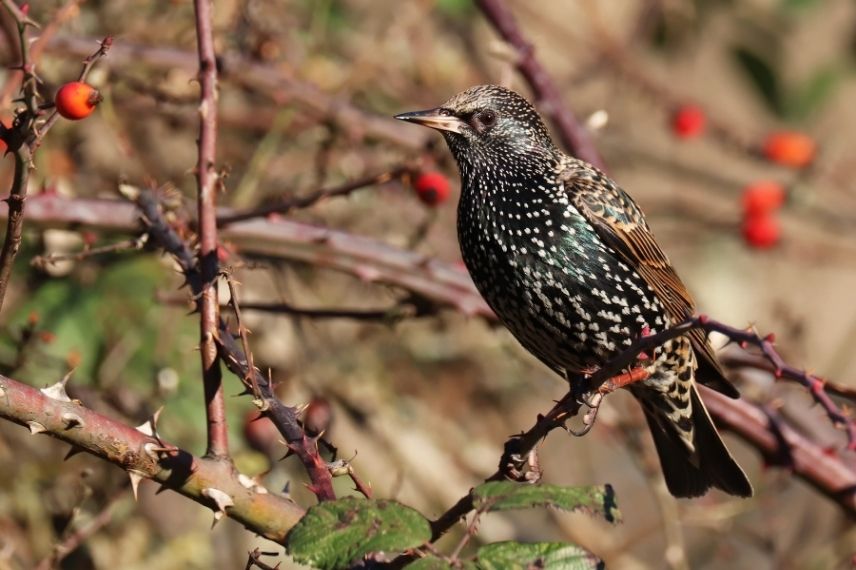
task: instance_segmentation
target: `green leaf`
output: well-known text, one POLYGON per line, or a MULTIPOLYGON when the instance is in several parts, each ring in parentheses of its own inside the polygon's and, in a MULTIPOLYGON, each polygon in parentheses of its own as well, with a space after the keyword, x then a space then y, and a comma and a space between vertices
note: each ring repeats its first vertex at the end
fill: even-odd
POLYGON ((562 543, 532 543, 526 544, 509 541, 490 544, 479 549, 477 553, 476 566, 481 570, 508 570, 538 568, 553 570, 581 570, 600 569, 604 568, 603 562, 587 551, 578 546, 562 543))
POLYGON ((751 81, 770 110, 779 115, 782 113, 782 97, 781 88, 774 65, 766 58, 747 48, 738 46, 733 49, 733 55, 747 77, 751 81))
POLYGON ((339 500, 321 503, 312 507, 294 528, 289 532, 286 543, 289 552, 297 562, 328 570, 348 567, 351 563, 373 552, 398 552, 424 544, 431 539, 431 531, 427 519, 413 509, 391 500, 366 500, 353 497, 348 497, 339 500))
POLYGON ((496 511, 544 506, 550 506, 570 511, 581 510, 599 514, 611 523, 620 521, 621 515, 617 508, 614 491, 611 485, 599 486, 567 487, 546 484, 536 485, 524 484, 507 481, 492 481, 478 486, 472 490, 475 508, 482 511, 496 511))

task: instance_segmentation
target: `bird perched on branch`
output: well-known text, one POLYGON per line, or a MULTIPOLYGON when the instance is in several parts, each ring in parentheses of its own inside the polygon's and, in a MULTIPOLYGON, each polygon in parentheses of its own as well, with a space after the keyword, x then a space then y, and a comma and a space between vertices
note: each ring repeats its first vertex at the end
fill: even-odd
MULTIPOLYGON (((467 89, 435 109, 401 114, 395 118, 437 129, 444 137, 461 170, 462 192, 458 208, 458 233, 463 259, 477 287, 502 322, 526 349, 575 386, 640 337, 676 325, 695 313, 695 303, 652 234, 642 212, 633 199, 598 169, 557 149, 535 107, 517 93, 499 86, 485 85, 467 89)), ((675 497, 698 497, 714 487, 740 497, 752 496, 751 484, 720 438, 697 392, 695 380, 733 398, 740 395, 726 379, 705 334, 697 329, 657 347, 643 364, 647 379, 627 386, 642 406, 656 446, 668 488, 675 497)))

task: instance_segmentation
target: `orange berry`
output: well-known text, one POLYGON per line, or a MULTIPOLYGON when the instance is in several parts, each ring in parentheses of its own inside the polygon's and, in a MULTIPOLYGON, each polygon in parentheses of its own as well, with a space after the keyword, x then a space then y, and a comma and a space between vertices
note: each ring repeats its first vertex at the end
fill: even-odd
POLYGON ((782 185, 774 181, 759 181, 750 184, 744 187, 742 197, 743 211, 746 216, 765 214, 772 212, 780 208, 784 204, 785 198, 785 191, 782 185))
POLYGON ((745 242, 750 246, 757 249, 764 249, 771 248, 779 242, 781 235, 781 228, 778 220, 775 215, 768 213, 749 215, 744 218, 742 229, 745 242))
POLYGON ((440 172, 433 171, 421 173, 417 176, 413 186, 420 200, 427 205, 432 206, 439 205, 447 199, 450 193, 450 185, 447 178, 440 172))
POLYGON ((813 163, 817 150, 817 144, 812 138, 805 134, 792 131, 782 131, 769 134, 763 145, 763 154, 769 160, 783 165, 795 168, 803 168, 813 163))
POLYGON ((672 131, 677 137, 685 139, 694 138, 701 135, 705 130, 707 121, 705 113, 700 107, 693 105, 683 105, 676 109, 672 117, 672 131))
POLYGON ((83 82, 76 81, 67 83, 60 88, 55 97, 56 108, 60 115, 68 119, 75 120, 79 120, 88 117, 93 111, 102 98, 97 89, 83 82))

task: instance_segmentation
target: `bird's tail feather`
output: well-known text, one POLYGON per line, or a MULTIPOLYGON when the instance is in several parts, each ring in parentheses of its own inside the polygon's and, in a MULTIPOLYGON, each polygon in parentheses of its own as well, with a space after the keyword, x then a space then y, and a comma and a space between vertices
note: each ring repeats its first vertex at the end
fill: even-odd
POLYGON ((713 486, 729 494, 741 497, 750 497, 753 492, 752 486, 744 472, 731 455, 717 431, 710 416, 700 398, 695 386, 691 386, 691 394, 694 452, 689 450, 670 421, 654 405, 646 405, 643 398, 643 409, 654 440, 667 486, 672 495, 676 497, 695 497, 703 495, 713 486))

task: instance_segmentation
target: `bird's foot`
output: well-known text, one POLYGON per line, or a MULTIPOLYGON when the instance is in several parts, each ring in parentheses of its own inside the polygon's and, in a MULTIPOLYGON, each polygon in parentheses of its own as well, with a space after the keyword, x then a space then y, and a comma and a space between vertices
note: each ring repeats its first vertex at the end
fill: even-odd
POLYGON ((593 394, 589 399, 584 399, 583 403, 589 408, 588 412, 583 416, 583 427, 577 430, 566 426, 567 431, 572 435, 579 437, 586 435, 593 427, 597 417, 600 406, 602 403, 604 394, 598 393, 593 394))
POLYGON ((507 466, 505 476, 513 481, 537 484, 542 479, 542 471, 537 451, 537 448, 533 448, 527 455, 525 460, 519 455, 512 455, 512 461, 507 466))
POLYGON ((608 379, 593 393, 583 394, 576 396, 577 401, 589 408, 588 412, 583 416, 583 425, 581 429, 574 429, 566 426, 567 431, 571 434, 578 437, 586 435, 592 428, 596 420, 601 405, 606 394, 608 394, 618 389, 644 380, 650 377, 650 373, 645 368, 635 368, 623 373, 612 377, 608 379))

